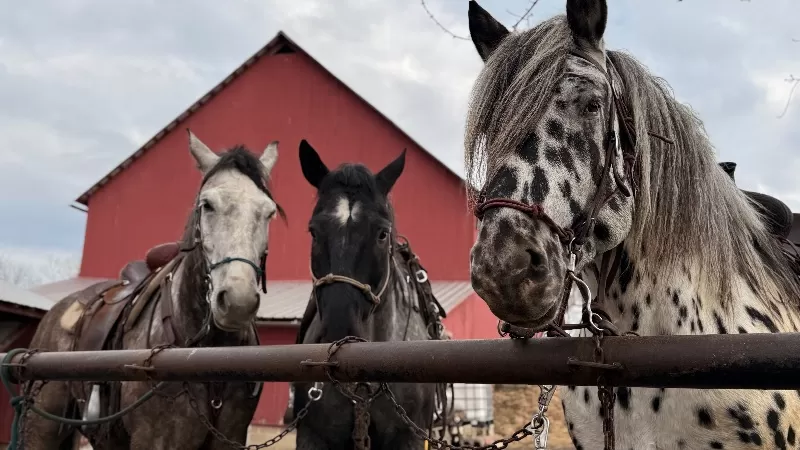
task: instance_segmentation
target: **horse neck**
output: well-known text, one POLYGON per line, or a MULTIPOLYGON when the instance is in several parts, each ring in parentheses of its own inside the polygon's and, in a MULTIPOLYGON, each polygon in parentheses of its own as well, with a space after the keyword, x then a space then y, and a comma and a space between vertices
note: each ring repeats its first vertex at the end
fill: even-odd
POLYGON ((420 313, 413 308, 418 304, 417 294, 407 281, 407 272, 395 262, 392 264, 387 287, 381 299, 381 304, 376 308, 369 326, 369 341, 395 341, 424 339, 427 332, 420 313))
MULTIPOLYGON (((735 274, 731 280, 735 299, 722 299, 718 293, 711 292, 700 283, 703 274, 700 265, 687 262, 681 267, 657 268, 631 257, 633 253, 627 243, 623 243, 623 250, 619 267, 608 289, 603 307, 617 326, 623 331, 633 331, 643 335, 662 335, 756 333, 794 331, 800 330, 800 316, 795 308, 788 305, 769 304, 755 294, 743 277, 735 274)), ((600 257, 588 276, 593 292, 597 292, 597 277, 600 257)))

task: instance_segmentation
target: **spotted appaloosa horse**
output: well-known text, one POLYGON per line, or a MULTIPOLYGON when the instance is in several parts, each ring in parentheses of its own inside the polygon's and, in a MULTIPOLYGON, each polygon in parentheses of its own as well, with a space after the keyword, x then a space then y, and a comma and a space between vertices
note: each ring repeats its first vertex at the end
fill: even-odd
MULTIPOLYGON (((114 327, 122 349, 147 349, 163 344, 200 347, 215 346, 257 345, 254 323, 260 300, 258 289, 266 273, 259 271, 259 259, 266 256, 269 223, 279 209, 266 185, 277 158, 277 142, 269 144, 259 159, 241 146, 218 155, 189 132, 190 151, 203 175, 203 181, 185 228, 181 254, 160 272, 162 284, 150 280, 154 286, 152 296, 138 295, 137 304, 144 304, 136 322, 129 313, 125 322, 114 327)), ((191 406, 185 393, 180 395, 182 383, 166 383, 158 394, 120 419, 109 424, 83 429, 95 449, 187 450, 230 448, 210 433, 191 406)), ((198 408, 227 437, 243 444, 261 392, 251 383, 226 382, 209 384, 191 383, 187 385, 197 400, 198 408)), ((83 302, 97 298, 84 292, 97 290, 100 302, 115 299, 115 288, 101 283, 85 291, 72 294, 55 304, 43 318, 32 341, 31 348, 53 351, 71 351, 87 330, 81 323, 101 314, 85 315, 89 308, 83 302)), ((35 397, 36 406, 53 414, 79 419, 85 409, 86 393, 92 390, 86 382, 48 382, 35 397)), ((30 450, 72 448, 73 429, 28 412, 24 419, 23 444, 30 450)), ((151 388, 152 384, 144 382, 122 382, 117 395, 120 409, 127 407, 151 388)), ((143 215, 142 220, 159 220, 143 215)))
MULTIPOLYGON (((547 20, 527 31, 511 33, 472 0, 469 5, 469 25, 473 42, 485 65, 475 84, 468 115, 465 139, 467 173, 472 183, 484 184, 472 198, 481 221, 479 235, 471 253, 471 277, 474 288, 499 318, 519 327, 538 328, 556 318, 571 251, 577 251, 577 266, 596 293, 603 254, 619 254, 620 266, 608 283, 604 307, 617 327, 644 335, 790 332, 799 329, 800 284, 777 240, 766 231, 763 218, 716 162, 712 146, 694 112, 673 97, 666 84, 630 55, 605 49, 603 38, 608 13, 605 0, 567 0, 565 14, 547 20), (609 76, 619 97, 614 101, 609 76), (512 201, 488 203, 492 198, 512 201), (585 238, 571 242, 571 235, 585 238)), ((800 442, 800 391, 651 389, 621 387, 615 390, 614 418, 617 448, 622 450, 795 448, 800 442)), ((564 411, 576 449, 603 449, 602 421, 596 387, 570 387, 563 394, 564 411)))
MULTIPOLYGON (((344 164, 330 171, 311 145, 302 140, 300 147, 300 160, 304 177, 317 191, 317 199, 309 224, 311 239, 311 272, 317 281, 297 336, 297 343, 332 343, 348 336, 355 336, 372 341, 426 340, 438 337, 435 305, 429 304, 434 298, 423 293, 419 276, 409 263, 409 255, 399 248, 394 212, 388 195, 403 171, 406 152, 375 174, 361 164, 344 164), (328 274, 338 277, 336 281, 324 281, 328 274)), ((371 446, 354 445, 354 434, 361 440, 354 418, 354 404, 337 390, 332 383, 323 383, 322 398, 311 405, 297 429, 297 450, 369 448, 392 450, 422 449, 424 444, 401 419, 385 395, 380 395, 368 406, 370 417, 368 433, 371 446)), ((391 383, 389 387, 412 421, 427 431, 434 417, 435 384, 391 383)), ((294 410, 295 414, 308 404, 310 383, 294 383, 294 410)), ((369 396, 361 383, 356 392, 362 396, 369 396)))

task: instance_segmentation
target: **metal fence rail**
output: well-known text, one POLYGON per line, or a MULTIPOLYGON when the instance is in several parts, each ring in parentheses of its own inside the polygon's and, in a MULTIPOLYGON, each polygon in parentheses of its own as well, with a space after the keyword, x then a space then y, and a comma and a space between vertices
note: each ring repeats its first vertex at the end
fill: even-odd
POLYGON ((603 372, 610 386, 709 388, 800 389, 800 333, 728 335, 623 337, 607 337, 602 342, 606 363, 613 366, 598 367, 592 364, 596 341, 590 338, 563 338, 520 340, 469 340, 349 343, 339 348, 327 363, 329 344, 186 349, 165 349, 153 357, 149 368, 142 365, 153 353, 149 350, 135 350, 80 352, 48 352, 34 354, 18 367, 22 355, 15 355, 10 362, 10 374, 16 381, 35 379, 100 381, 105 380, 268 381, 328 381, 324 368, 328 365, 336 379, 343 381, 434 382, 516 384, 596 385, 598 375, 603 372))

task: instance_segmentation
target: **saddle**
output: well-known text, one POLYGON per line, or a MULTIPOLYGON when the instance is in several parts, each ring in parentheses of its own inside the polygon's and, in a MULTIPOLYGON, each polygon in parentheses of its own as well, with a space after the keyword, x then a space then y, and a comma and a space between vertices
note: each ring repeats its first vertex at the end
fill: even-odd
POLYGON ((118 280, 104 281, 88 287, 79 294, 77 301, 84 306, 84 314, 77 326, 77 335, 73 344, 74 350, 89 351, 101 350, 115 347, 108 342, 111 332, 120 322, 124 311, 129 311, 124 320, 126 331, 132 327, 141 311, 153 295, 159 284, 154 278, 162 278, 168 271, 159 270, 171 262, 180 250, 176 242, 155 246, 148 251, 144 260, 137 260, 129 262, 121 269, 118 280))
MULTIPOLYGON (((764 218, 767 228, 771 233, 784 238, 788 238, 793 226, 793 215, 791 210, 786 204, 774 197, 761 193, 745 190, 741 190, 755 205, 764 218)), ((730 177, 735 182, 735 178, 734 174, 737 164, 733 162, 723 162, 718 164, 730 177)))

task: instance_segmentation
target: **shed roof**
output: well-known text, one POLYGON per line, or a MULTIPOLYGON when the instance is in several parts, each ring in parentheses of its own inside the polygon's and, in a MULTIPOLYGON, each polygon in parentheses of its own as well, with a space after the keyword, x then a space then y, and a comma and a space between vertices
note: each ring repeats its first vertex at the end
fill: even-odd
MULTIPOLYGON (((312 281, 270 281, 267 295, 262 294, 262 299, 257 316, 259 320, 274 320, 289 321, 302 319, 311 294, 312 286, 312 281)), ((447 314, 462 302, 473 292, 470 281, 430 281, 434 295, 444 309, 447 314)))
POLYGON ((0 281, 0 301, 11 304, 46 312, 50 310, 54 302, 50 300, 46 297, 32 291, 26 290, 4 281, 0 281))
POLYGON ((304 55, 310 59, 318 68, 341 84, 353 95, 374 111, 376 115, 385 120, 423 151, 427 153, 457 179, 463 182, 463 177, 451 169, 438 158, 426 150, 417 142, 392 121, 336 76, 287 36, 282 30, 276 36, 212 89, 198 100, 162 129, 143 145, 77 198, 75 202, 88 206, 88 200, 94 193, 148 151, 171 131, 203 106, 210 102, 218 93, 231 84, 258 61, 263 56, 283 52, 287 49, 304 55))
MULTIPOLYGON (((289 321, 300 320, 304 314, 310 295, 312 287, 311 281, 281 281, 273 280, 268 283, 268 294, 261 293, 261 301, 257 316, 258 320, 289 321)), ((447 313, 451 311, 473 293, 470 281, 431 281, 434 294, 447 313)), ((38 293, 49 300, 50 305, 71 293, 87 287, 92 284, 105 279, 78 277, 40 286, 33 289, 38 293)))

